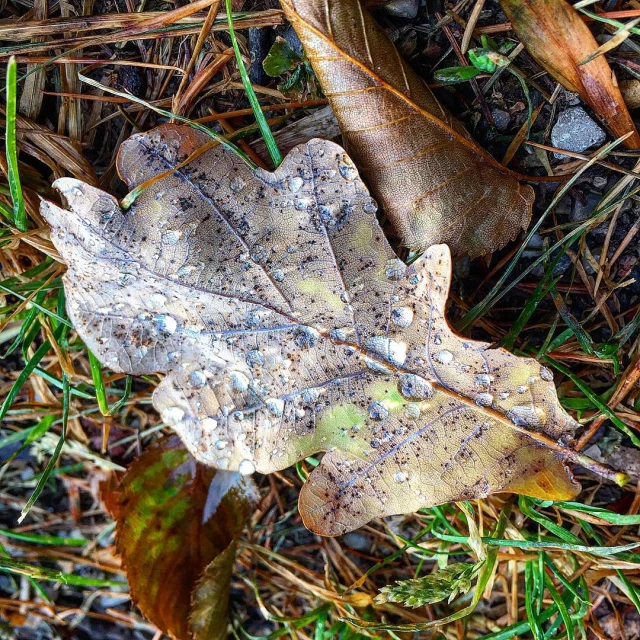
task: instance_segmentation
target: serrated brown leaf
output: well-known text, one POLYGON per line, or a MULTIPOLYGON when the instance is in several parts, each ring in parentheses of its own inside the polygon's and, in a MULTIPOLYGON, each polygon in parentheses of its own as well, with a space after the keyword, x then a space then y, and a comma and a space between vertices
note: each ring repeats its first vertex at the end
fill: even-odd
POLYGON ((346 147, 370 185, 384 212, 391 220, 401 241, 409 248, 423 250, 432 244, 447 243, 454 253, 467 253, 473 257, 497 250, 515 237, 529 223, 534 195, 531 187, 521 185, 515 174, 504 168, 477 145, 462 126, 437 100, 427 85, 406 63, 384 31, 357 0, 281 0, 281 5, 300 39, 341 126, 346 147))
POLYGON ((632 133, 623 143, 629 148, 640 148, 640 136, 625 104, 614 73, 603 54, 585 64, 580 64, 597 51, 599 46, 588 27, 570 3, 565 0, 500 0, 501 7, 511 22, 512 27, 531 56, 564 87, 579 94, 616 138, 632 133))
POLYGON ((230 472, 220 471, 197 463, 184 447, 178 437, 160 439, 134 461, 117 485, 112 481, 103 490, 103 498, 117 524, 116 535, 117 546, 125 567, 133 601, 153 624, 176 640, 222 640, 227 637, 227 615, 231 573, 235 560, 236 541, 255 506, 256 492, 251 480, 230 472))
POLYGON ((109 368, 134 374, 163 373, 152 401, 164 420, 178 431, 195 457, 206 464, 243 473, 274 472, 320 451, 327 452, 302 489, 299 507, 307 527, 324 535, 336 535, 355 528, 377 516, 412 512, 423 506, 481 497, 500 490, 553 499, 570 498, 578 489, 565 468, 565 460, 576 458, 562 443, 569 441, 577 424, 560 407, 550 372, 537 362, 453 334, 444 316, 450 277, 450 252, 445 245, 433 246, 410 267, 396 257, 377 222, 375 206, 349 157, 335 144, 317 139, 293 149, 276 172, 254 171, 229 151, 215 147, 181 167, 191 154, 209 141, 206 135, 187 127, 166 125, 148 133, 135 135, 122 145, 117 166, 130 188, 151 181, 127 213, 112 196, 78 181, 66 178, 55 183, 68 202, 68 209, 44 202, 42 213, 52 226, 52 239, 69 267, 65 277, 68 314, 84 340, 109 368))

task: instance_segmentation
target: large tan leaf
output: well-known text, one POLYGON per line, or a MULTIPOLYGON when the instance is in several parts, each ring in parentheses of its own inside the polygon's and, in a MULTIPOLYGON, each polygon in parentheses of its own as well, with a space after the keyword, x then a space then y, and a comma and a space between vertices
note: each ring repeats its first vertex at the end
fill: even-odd
POLYGON ((167 125, 124 142, 117 162, 130 187, 152 180, 127 213, 106 193, 69 178, 55 183, 68 202, 68 210, 44 202, 43 214, 52 226, 52 239, 69 267, 65 279, 68 313, 88 346, 112 369, 136 374, 165 373, 152 399, 163 418, 179 432, 195 457, 206 464, 243 473, 276 471, 317 452, 327 452, 303 488, 299 505, 306 525, 318 533, 336 535, 357 527, 376 516, 411 512, 423 506, 484 496, 497 491, 513 491, 551 499, 569 498, 579 490, 565 469, 565 461, 579 458, 565 447, 577 425, 559 405, 550 372, 534 361, 455 335, 443 317, 450 277, 450 253, 445 245, 433 246, 409 268, 395 256, 376 220, 376 209, 351 160, 338 145, 317 139, 293 149, 276 172, 253 171, 232 153, 217 147, 180 166, 208 137, 187 127, 167 125))
POLYGON ((561 84, 568 89, 578 93, 617 138, 632 132, 624 143, 628 148, 640 148, 640 136, 625 104, 614 74, 603 54, 584 64, 580 64, 598 50, 598 44, 589 29, 573 6, 565 0, 500 0, 502 8, 512 23, 512 27, 532 57, 561 84))
POLYGON ((459 123, 437 100, 424 81, 409 67, 385 33, 357 0, 281 0, 282 7, 301 40, 322 86, 340 123, 346 147, 367 179, 385 214, 391 219, 402 242, 409 247, 422 250, 433 244, 447 243, 455 253, 467 253, 472 257, 494 251, 513 239, 529 223, 534 195, 530 186, 521 186, 515 175, 500 165, 478 146, 459 123))

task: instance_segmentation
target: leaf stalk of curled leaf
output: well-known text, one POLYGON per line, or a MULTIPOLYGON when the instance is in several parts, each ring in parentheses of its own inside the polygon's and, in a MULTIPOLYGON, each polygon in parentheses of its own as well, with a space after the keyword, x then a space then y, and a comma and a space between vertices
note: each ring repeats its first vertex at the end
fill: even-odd
POLYGON ((68 204, 65 208, 44 201, 41 212, 52 228, 51 238, 68 266, 65 281, 68 315, 91 350, 111 369, 132 374, 163 374, 152 401, 164 421, 176 429, 194 456, 204 464, 245 474, 274 472, 320 451, 326 454, 303 486, 299 509, 308 528, 325 535, 340 535, 378 516, 411 512, 426 506, 481 497, 503 490, 546 499, 568 499, 579 491, 565 464, 578 463, 615 480, 611 471, 567 448, 578 425, 560 406, 550 371, 536 361, 456 335, 446 322, 445 309, 451 273, 450 250, 444 245, 433 245, 410 267, 396 257, 376 220, 376 207, 350 158, 339 145, 316 139, 292 149, 276 172, 253 170, 222 146, 196 153, 208 140, 205 134, 184 126, 168 125, 132 137, 121 146, 116 166, 130 188, 149 184, 126 213, 110 195, 73 179, 55 182, 68 204))

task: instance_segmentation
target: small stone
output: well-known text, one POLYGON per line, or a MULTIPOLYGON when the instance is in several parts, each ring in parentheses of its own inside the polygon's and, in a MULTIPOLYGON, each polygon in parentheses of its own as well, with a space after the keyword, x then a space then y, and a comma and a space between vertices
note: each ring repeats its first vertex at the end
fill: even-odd
POLYGON ((467 256, 463 256, 455 262, 453 270, 456 278, 460 280, 464 280, 468 278, 471 272, 471 261, 467 256))
POLYGON ((592 183, 593 185, 596 189, 603 189, 607 186, 607 182, 608 182, 607 178, 602 176, 596 176, 592 179, 592 183))
POLYGON ((494 109, 491 113, 497 130, 501 132, 505 131, 509 126, 511 122, 511 117, 509 113, 503 110, 499 109, 494 109))
POLYGON ((589 193, 584 196, 584 199, 575 198, 570 214, 570 217, 573 222, 581 222, 592 216, 593 213, 596 209, 603 197, 597 194, 589 193))
MULTIPOLYGON (((560 114, 551 132, 552 146, 574 152, 581 153, 591 147, 603 144, 606 138, 606 134, 586 112, 582 107, 575 107, 564 111, 560 114)), ((568 159, 564 154, 554 153, 555 158, 563 160, 568 159)))
MULTIPOLYGON (((562 275, 572 267, 572 262, 569 256, 565 254, 559 259, 553 270, 552 275, 554 278, 562 275)), ((545 273, 546 267, 544 263, 540 263, 531 271, 532 275, 538 278, 542 278, 545 273)), ((558 253, 554 252, 549 259, 554 260, 558 253)))
POLYGON ((393 16, 398 17, 412 19, 417 16, 419 7, 419 0, 392 0, 385 5, 385 9, 387 13, 393 16))

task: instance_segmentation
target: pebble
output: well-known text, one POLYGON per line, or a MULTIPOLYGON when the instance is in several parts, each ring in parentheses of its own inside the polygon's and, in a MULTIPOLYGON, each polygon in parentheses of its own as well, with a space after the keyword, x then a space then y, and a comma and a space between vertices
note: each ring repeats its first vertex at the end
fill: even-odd
POLYGON ((419 0, 392 0, 385 5, 385 9, 387 13, 395 17, 398 17, 412 19, 417 16, 419 7, 419 0))
MULTIPOLYGON (((591 147, 603 144, 606 138, 606 134, 586 112, 582 107, 575 107, 563 111, 559 116, 551 132, 551 138, 553 146, 578 153, 582 153, 591 147)), ((569 157, 555 152, 554 156, 558 159, 566 159, 569 157)))
POLYGON ((342 537, 342 540, 346 546, 354 550, 364 552, 370 550, 371 546, 371 540, 366 536, 360 533, 356 532, 349 532, 342 537))
POLYGON ((501 132, 505 131, 509 126, 511 122, 511 118, 510 114, 506 111, 499 109, 494 109, 491 113, 497 130, 501 132))

